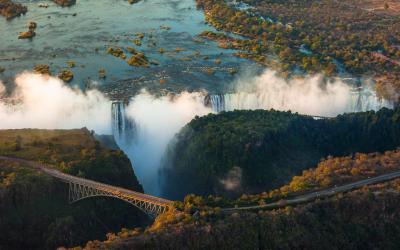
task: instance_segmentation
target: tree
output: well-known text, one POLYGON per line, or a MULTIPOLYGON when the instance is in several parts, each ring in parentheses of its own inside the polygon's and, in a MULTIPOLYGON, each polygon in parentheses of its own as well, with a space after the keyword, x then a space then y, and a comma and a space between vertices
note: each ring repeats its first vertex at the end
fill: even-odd
POLYGON ((22 138, 19 136, 17 136, 15 141, 14 148, 15 151, 20 151, 22 148, 22 138))

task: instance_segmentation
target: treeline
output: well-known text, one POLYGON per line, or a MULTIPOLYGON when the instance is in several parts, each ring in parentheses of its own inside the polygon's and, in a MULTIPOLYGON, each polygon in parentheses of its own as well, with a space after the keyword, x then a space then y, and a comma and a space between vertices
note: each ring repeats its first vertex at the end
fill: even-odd
POLYGON ((216 115, 210 115, 192 120, 176 137, 174 142, 170 146, 166 154, 165 165, 161 173, 164 184, 163 189, 165 195, 174 198, 182 198, 188 193, 203 195, 215 194, 222 195, 249 193, 258 193, 263 191, 280 187, 289 181, 293 176, 298 175, 304 170, 317 165, 321 158, 332 156, 343 156, 358 153, 381 152, 394 149, 400 145, 400 109, 391 110, 383 109, 377 112, 367 112, 341 115, 333 119, 317 120, 288 112, 268 111, 259 110, 255 111, 242 111, 226 112, 216 115))
MULTIPOLYGON (((6 161, 0 161, 0 232, 0 249, 55 249, 60 246, 72 247, 94 239, 104 239, 107 232, 120 230, 124 227, 133 227, 147 223, 146 216, 140 211, 129 204, 115 199, 105 198, 94 198, 80 201, 73 204, 68 204, 68 185, 22 164, 6 161)), ((23 158, 55 165, 59 169, 71 174, 143 192, 142 188, 135 176, 128 158, 120 151, 107 149, 99 144, 88 130, 0 130, 0 155, 23 158)))
POLYGON ((277 189, 270 191, 266 191, 259 194, 244 194, 238 199, 233 201, 225 199, 222 197, 215 197, 211 196, 206 199, 204 203, 214 206, 239 206, 261 204, 265 204, 271 202, 305 193, 336 186, 340 186, 346 184, 400 170, 400 150, 395 150, 382 153, 373 153, 367 154, 357 153, 351 156, 339 157, 330 157, 320 162, 316 168, 311 168, 303 171, 301 175, 293 177, 289 183, 277 189))

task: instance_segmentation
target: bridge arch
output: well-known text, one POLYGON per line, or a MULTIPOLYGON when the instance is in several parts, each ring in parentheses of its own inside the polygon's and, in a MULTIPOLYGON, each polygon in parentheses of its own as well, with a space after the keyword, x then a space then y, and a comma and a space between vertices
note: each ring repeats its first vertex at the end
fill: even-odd
POLYGON ((18 158, 0 156, 0 160, 6 160, 24 163, 53 177, 69 185, 69 202, 74 203, 87 198, 99 196, 107 197, 111 197, 125 201, 133 205, 152 217, 154 217, 160 214, 164 213, 173 208, 173 201, 168 200, 137 192, 119 187, 114 186, 94 181, 60 172, 53 167, 52 166, 18 158))
POLYGON ((94 197, 108 197, 124 201, 136 207, 151 217, 155 217, 158 215, 166 212, 172 208, 172 204, 166 204, 159 202, 150 201, 143 199, 139 199, 133 195, 129 195, 119 191, 114 191, 92 186, 79 183, 68 182, 69 186, 69 202, 70 204, 78 202, 82 200, 94 197))

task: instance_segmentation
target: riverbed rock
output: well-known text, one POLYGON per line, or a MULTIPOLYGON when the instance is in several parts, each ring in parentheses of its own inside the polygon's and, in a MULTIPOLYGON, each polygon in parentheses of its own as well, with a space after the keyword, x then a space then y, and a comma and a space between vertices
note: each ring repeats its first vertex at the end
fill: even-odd
POLYGON ((121 59, 126 59, 126 56, 124 52, 121 48, 113 48, 111 47, 107 49, 107 53, 108 53, 116 57, 123 58, 121 59))
POLYGON ((76 67, 76 63, 73 61, 67 61, 67 64, 69 68, 73 68, 76 67))
POLYGON ((27 24, 28 30, 29 31, 24 32, 20 32, 19 37, 18 35, 18 39, 29 39, 33 38, 36 34, 35 31, 37 27, 37 23, 32 21, 27 24))
POLYGON ((145 36, 145 34, 143 33, 136 33, 135 36, 139 39, 143 39, 145 36))
POLYGON ((31 22, 33 21, 29 22, 27 26, 28 26, 29 31, 35 31, 37 27, 37 23, 35 22, 31 22))
POLYGON ((69 70, 61 70, 58 75, 59 78, 63 80, 63 81, 68 83, 68 82, 72 81, 73 77, 74 77, 73 73, 69 70))
POLYGON ((76 0, 54 0, 52 1, 59 5, 63 7, 68 7, 73 5, 76 4, 76 0))
POLYGON ((126 49, 129 53, 134 54, 138 53, 137 52, 135 48, 128 46, 126 49))
POLYGON ((33 72, 39 74, 47 75, 51 75, 50 69, 49 65, 43 64, 37 64, 39 65, 35 65, 33 69, 33 72))
POLYGON ((137 46, 141 46, 142 44, 140 40, 139 39, 135 39, 131 41, 137 46))
POLYGON ((127 60, 127 63, 132 66, 139 67, 148 67, 149 65, 148 59, 146 57, 143 53, 138 53, 134 55, 130 57, 131 58, 127 60))
POLYGON ((23 4, 15 3, 14 3, 10 0, 0 0, 0 15, 2 15, 8 19, 11 19, 18 16, 26 14, 27 10, 28 11, 27 7, 22 5, 23 4))
POLYGON ((141 0, 128 0, 128 3, 133 4, 134 4, 140 1, 141 0))
POLYGON ((100 69, 99 72, 99 78, 101 79, 105 79, 106 77, 106 70, 104 69, 100 69))
POLYGON ((32 38, 37 34, 33 31, 30 30, 25 32, 20 32, 19 37, 18 35, 18 39, 30 39, 32 38))
POLYGON ((39 3, 38 6, 40 8, 47 8, 50 6, 46 3, 39 3))

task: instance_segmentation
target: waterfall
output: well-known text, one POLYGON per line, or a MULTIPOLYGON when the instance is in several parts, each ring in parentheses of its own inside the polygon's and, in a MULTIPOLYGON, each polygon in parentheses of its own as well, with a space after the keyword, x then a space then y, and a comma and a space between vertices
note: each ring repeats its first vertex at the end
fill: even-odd
POLYGON ((261 92, 242 92, 207 95, 204 100, 205 105, 212 108, 211 109, 215 112, 239 110, 271 109, 282 110, 290 110, 311 115, 322 115, 330 116, 345 112, 360 112, 372 110, 378 110, 384 107, 391 107, 392 105, 388 102, 377 97, 375 92, 368 89, 357 88, 359 89, 352 89, 346 96, 344 102, 340 97, 338 102, 342 101, 342 109, 336 112, 328 108, 330 107, 310 107, 310 109, 296 106, 296 100, 289 100, 286 96, 275 93, 261 92), (312 110, 309 112, 306 110, 312 110))
POLYGON ((136 126, 135 122, 128 117, 125 110, 126 104, 123 102, 113 102, 112 105, 112 129, 114 137, 117 143, 126 145, 132 143, 136 134, 136 126))

